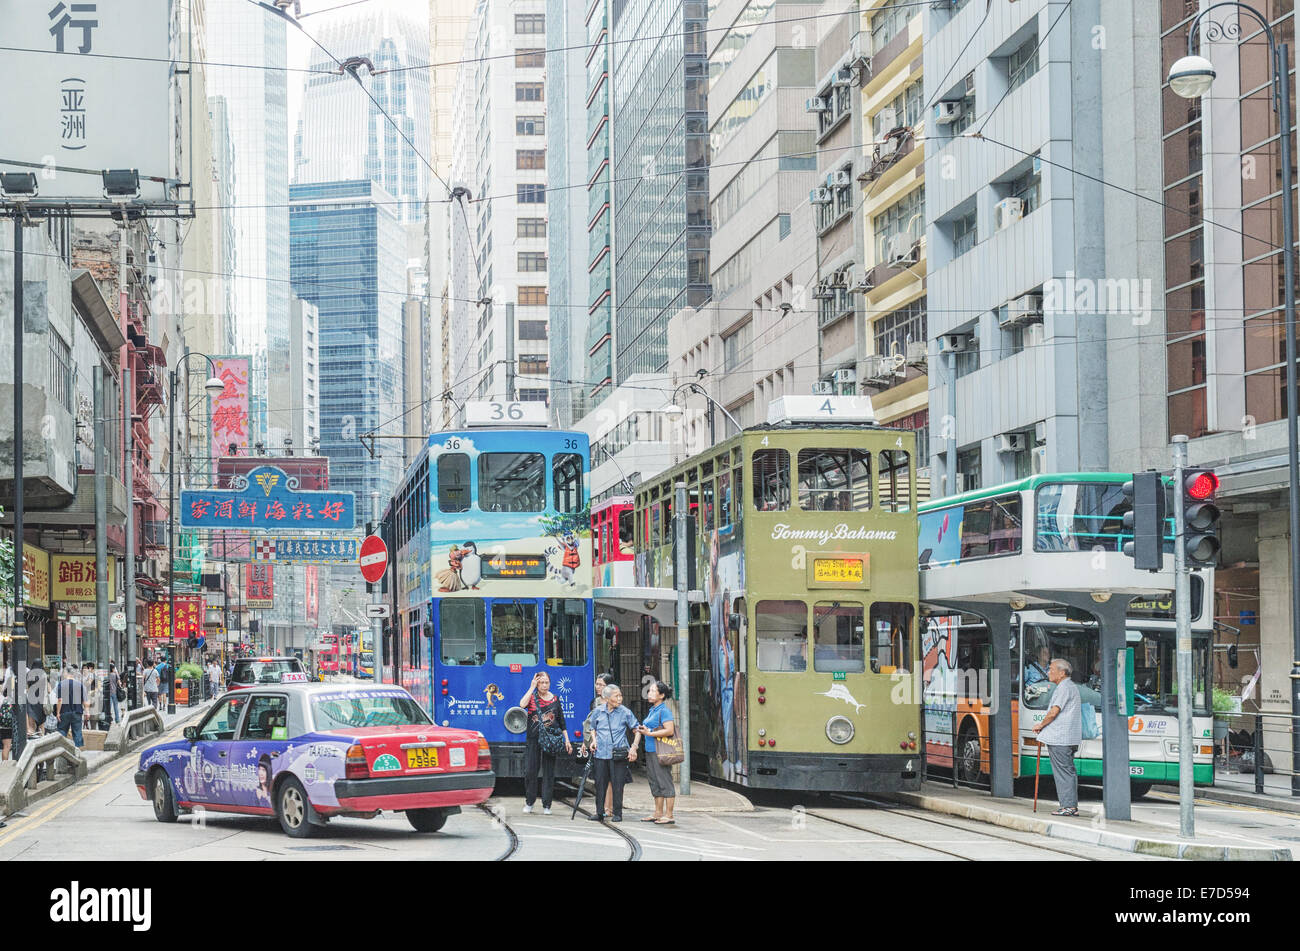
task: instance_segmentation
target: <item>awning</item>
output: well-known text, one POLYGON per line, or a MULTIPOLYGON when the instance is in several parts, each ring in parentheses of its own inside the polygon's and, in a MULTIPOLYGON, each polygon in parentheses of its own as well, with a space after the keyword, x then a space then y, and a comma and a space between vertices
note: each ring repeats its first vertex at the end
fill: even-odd
MULTIPOLYGON (((650 616, 664 626, 676 626, 677 590, 669 588, 633 587, 594 587, 593 592, 597 613, 650 616)), ((692 590, 687 593, 689 603, 706 603, 704 593, 700 590, 692 590)))
POLYGON ((103 353, 114 354, 125 345, 126 340, 96 280, 89 270, 76 271, 72 279, 72 288, 74 304, 103 353))

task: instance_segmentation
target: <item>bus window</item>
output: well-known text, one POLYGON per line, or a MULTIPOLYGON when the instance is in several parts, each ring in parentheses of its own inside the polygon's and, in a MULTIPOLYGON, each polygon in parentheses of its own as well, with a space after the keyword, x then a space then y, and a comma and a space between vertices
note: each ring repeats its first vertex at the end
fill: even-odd
POLYGON ((1036 493, 1035 551, 1088 551, 1093 550, 1120 551, 1123 531, 1123 515, 1129 508, 1119 483, 1050 483, 1039 487, 1036 493))
POLYGON ((758 511, 783 511, 788 509, 790 500, 789 471, 790 465, 788 452, 783 449, 762 449, 754 452, 752 457, 754 506, 758 511))
POLYGON ((575 513, 582 510, 583 498, 583 477, 581 456, 571 453, 556 453, 552 461, 552 472, 554 491, 554 508, 558 513, 575 513))
MULTIPOLYGON (((1179 689, 1177 681, 1175 635, 1173 631, 1142 631, 1142 640, 1134 645, 1135 708, 1137 713, 1162 713, 1176 717, 1179 689)), ((1205 637, 1194 638, 1193 663, 1195 690, 1193 696, 1193 713, 1209 717, 1211 696, 1207 696, 1206 685, 1209 681, 1209 639, 1205 637)))
POLYGON ((544 602, 545 644, 545 661, 547 665, 581 666, 586 664, 586 618, 585 601, 578 599, 548 599, 544 602))
POLYGON ((486 639, 484 619, 484 602, 477 599, 456 599, 444 598, 439 603, 440 636, 442 662, 449 665, 470 666, 481 666, 486 658, 486 639))
POLYGON ((768 671, 806 671, 807 631, 807 614, 805 602, 793 600, 767 600, 758 602, 755 609, 756 648, 758 669, 768 671))
POLYGON ((852 672, 859 673, 865 671, 864 650, 864 612, 862 604, 839 602, 817 602, 813 609, 814 633, 814 669, 819 672, 852 672))
POLYGON ((508 666, 513 664, 534 665, 538 663, 537 651, 538 643, 537 608, 536 603, 514 600, 509 602, 499 601, 492 604, 491 615, 493 663, 499 666, 508 666))
POLYGON ((889 512, 907 512, 911 510, 911 486, 909 454, 902 450, 883 450, 878 455, 878 466, 879 496, 881 508, 889 512))
MULTIPOLYGON (((1094 713, 1101 710, 1101 694, 1099 689, 1100 679, 1100 661, 1098 635, 1093 631, 1080 631, 1076 629, 1051 628, 1038 624, 1026 624, 1023 630, 1023 702, 1028 709, 1047 710, 1055 687, 1047 677, 1051 661, 1058 658, 1066 660, 1071 666, 1071 678, 1078 684, 1082 704, 1091 705, 1094 713)), ((1084 737, 1090 739, 1087 715, 1084 710, 1084 737)))
POLYGON ((876 602, 871 605, 870 617, 871 641, 871 670, 876 673, 906 672, 910 667, 912 655, 912 626, 914 611, 913 605, 903 602, 876 602))
POLYGON ((538 512, 544 509, 544 456, 540 453, 496 453, 482 453, 479 457, 479 506, 484 512, 538 512))
POLYGON ((632 555, 634 551, 633 527, 634 521, 634 511, 630 508, 625 508, 618 513, 618 553, 622 555, 632 555))
POLYGON ((859 449, 804 449, 798 453, 800 508, 807 511, 867 511, 871 506, 870 453, 859 449))
POLYGON ((470 464, 468 456, 462 453, 447 453, 439 456, 437 460, 437 490, 439 512, 462 512, 470 509, 470 464))

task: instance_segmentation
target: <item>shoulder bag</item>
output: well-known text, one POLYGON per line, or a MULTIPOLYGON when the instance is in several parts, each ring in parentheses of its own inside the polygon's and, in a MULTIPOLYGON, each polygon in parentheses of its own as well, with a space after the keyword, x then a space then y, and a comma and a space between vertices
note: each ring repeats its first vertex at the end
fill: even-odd
POLYGON ((626 734, 626 730, 623 731, 622 742, 621 746, 616 743, 612 718, 607 715, 606 719, 607 731, 610 737, 611 760, 615 763, 627 763, 629 759, 629 749, 627 745, 626 734))
MULTIPOLYGON (((548 755, 555 755, 565 751, 566 736, 565 731, 553 722, 549 725, 544 723, 542 718, 543 714, 542 702, 538 699, 534 698, 538 723, 538 741, 541 752, 548 755)), ((553 702, 559 704, 558 698, 553 702)))
MULTIPOLYGON (((665 736, 654 737, 657 758, 660 765, 671 766, 684 762, 684 751, 682 742, 674 723, 674 733, 671 737, 665 736)), ((662 716, 658 728, 663 728, 662 716)))

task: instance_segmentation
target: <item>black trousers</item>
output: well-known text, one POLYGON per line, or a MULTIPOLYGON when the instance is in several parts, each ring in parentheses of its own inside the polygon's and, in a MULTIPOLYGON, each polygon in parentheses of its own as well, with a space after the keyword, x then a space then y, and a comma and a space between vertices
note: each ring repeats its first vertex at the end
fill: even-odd
POLYGON ((613 815, 621 818, 623 806, 623 791, 629 771, 626 762, 601 759, 595 759, 594 771, 596 791, 595 806, 598 814, 603 814, 606 790, 612 783, 613 789, 612 801, 613 815))
POLYGON ((544 808, 550 808, 552 803, 555 769, 555 755, 542 753, 536 735, 528 737, 526 744, 524 772, 526 803, 531 806, 536 800, 538 795, 538 769, 541 768, 541 795, 544 808))

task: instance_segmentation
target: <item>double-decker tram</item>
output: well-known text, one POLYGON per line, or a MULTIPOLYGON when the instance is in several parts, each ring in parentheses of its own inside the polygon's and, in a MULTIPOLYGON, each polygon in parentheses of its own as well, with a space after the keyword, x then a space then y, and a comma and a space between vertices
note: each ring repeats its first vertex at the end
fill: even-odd
POLYGON ((905 688, 919 662, 916 632, 918 583, 913 554, 917 536, 914 432, 876 427, 866 399, 787 397, 772 402, 767 423, 753 426, 638 486, 635 498, 636 581, 652 588, 673 589, 675 483, 687 485, 689 587, 703 592, 703 602, 691 605, 689 638, 690 738, 693 769, 721 780, 758 788, 841 791, 882 791, 920 788, 920 698, 905 688))
MULTIPOLYGON (((1133 681, 1126 685, 1132 794, 1142 796, 1154 785, 1178 783, 1178 692, 1172 576, 1173 519, 1166 522, 1164 572, 1138 572, 1123 551, 1126 535, 1122 520, 1131 507, 1122 491, 1130 473, 1045 474, 920 505, 919 550, 924 592, 1004 591, 1003 599, 1015 602, 1018 588, 1110 591, 1168 585, 1129 602, 1126 622, 1127 668, 1133 681)), ((1052 658, 1069 660, 1081 695, 1083 736, 1075 764, 1082 782, 1101 782, 1102 768, 1103 657, 1098 625, 1091 615, 1037 600, 1012 614, 1012 710, 1016 731, 1015 775, 1051 774, 1047 758, 1037 763, 1032 728, 1047 715, 1052 689, 1046 672, 1052 658)), ((978 783, 989 770, 988 707, 970 681, 993 668, 989 629, 977 616, 937 613, 922 624, 925 736, 928 765, 956 769, 960 780, 978 783)), ((1191 576, 1194 747, 1192 776, 1197 784, 1213 783, 1212 685, 1209 660, 1213 629, 1213 574, 1207 569, 1191 576)))
MULTIPOLYGON (((498 775, 522 776, 526 715, 518 705, 537 672, 549 673, 552 691, 561 699, 571 738, 579 731, 593 695, 591 520, 589 500, 589 442, 585 433, 547 429, 544 403, 466 403, 466 429, 434 433, 406 474, 384 516, 383 530, 392 556, 387 581, 394 619, 384 645, 384 678, 407 688, 441 725, 479 730, 490 742, 498 775)), ((575 762, 560 755, 556 773, 573 775, 575 762)))

